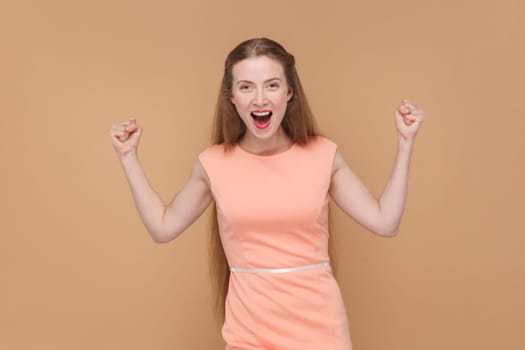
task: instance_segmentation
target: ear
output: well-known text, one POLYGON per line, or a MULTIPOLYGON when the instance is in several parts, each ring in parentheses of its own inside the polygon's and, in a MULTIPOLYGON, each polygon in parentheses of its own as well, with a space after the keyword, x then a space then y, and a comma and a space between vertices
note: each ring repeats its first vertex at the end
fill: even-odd
POLYGON ((287 102, 289 102, 293 96, 293 91, 290 87, 288 90, 287 97, 287 102))
POLYGON ((234 97, 232 93, 230 96, 230 101, 234 106, 235 104, 234 97))

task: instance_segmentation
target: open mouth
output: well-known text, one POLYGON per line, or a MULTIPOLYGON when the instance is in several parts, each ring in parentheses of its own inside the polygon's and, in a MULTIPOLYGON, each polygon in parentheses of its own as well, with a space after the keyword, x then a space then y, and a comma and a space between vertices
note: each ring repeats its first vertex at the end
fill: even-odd
POLYGON ((251 112, 251 117, 253 118, 255 126, 260 129, 264 129, 268 127, 270 125, 272 113, 271 111, 253 111, 255 112, 251 112))

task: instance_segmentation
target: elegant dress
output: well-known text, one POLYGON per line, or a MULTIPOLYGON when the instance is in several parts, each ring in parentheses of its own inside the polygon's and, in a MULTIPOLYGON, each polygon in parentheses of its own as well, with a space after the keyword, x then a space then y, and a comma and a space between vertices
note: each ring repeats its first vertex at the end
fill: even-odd
POLYGON ((216 203, 220 235, 231 272, 225 308, 225 322, 222 329, 222 335, 226 343, 226 350, 352 350, 346 313, 339 287, 333 276, 329 263, 328 246, 328 214, 329 190, 332 165, 337 146, 328 138, 317 136, 304 146, 296 144, 284 152, 269 156, 261 156, 250 153, 237 146, 225 153, 223 145, 213 145, 206 149, 198 156, 210 180, 212 193, 216 203))

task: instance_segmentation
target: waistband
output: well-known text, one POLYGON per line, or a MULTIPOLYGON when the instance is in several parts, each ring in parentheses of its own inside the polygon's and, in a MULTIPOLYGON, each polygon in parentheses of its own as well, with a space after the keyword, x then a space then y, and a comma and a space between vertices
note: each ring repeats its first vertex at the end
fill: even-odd
POLYGON ((269 274, 287 273, 291 272, 308 270, 326 267, 330 266, 329 262, 322 262, 322 263, 311 265, 307 265, 294 267, 284 268, 262 268, 250 269, 242 268, 230 267, 230 272, 243 273, 269 274))

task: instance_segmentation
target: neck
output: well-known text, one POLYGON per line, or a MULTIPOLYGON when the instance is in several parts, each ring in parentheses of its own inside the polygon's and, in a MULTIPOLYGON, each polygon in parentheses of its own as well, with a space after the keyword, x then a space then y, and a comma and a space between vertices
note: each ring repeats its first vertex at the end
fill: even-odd
POLYGON ((289 149, 293 143, 291 139, 285 134, 283 129, 281 127, 276 134, 271 137, 267 139, 261 139, 257 138, 251 134, 247 133, 240 142, 239 146, 248 152, 259 155, 272 155, 280 153, 285 151, 289 149))

